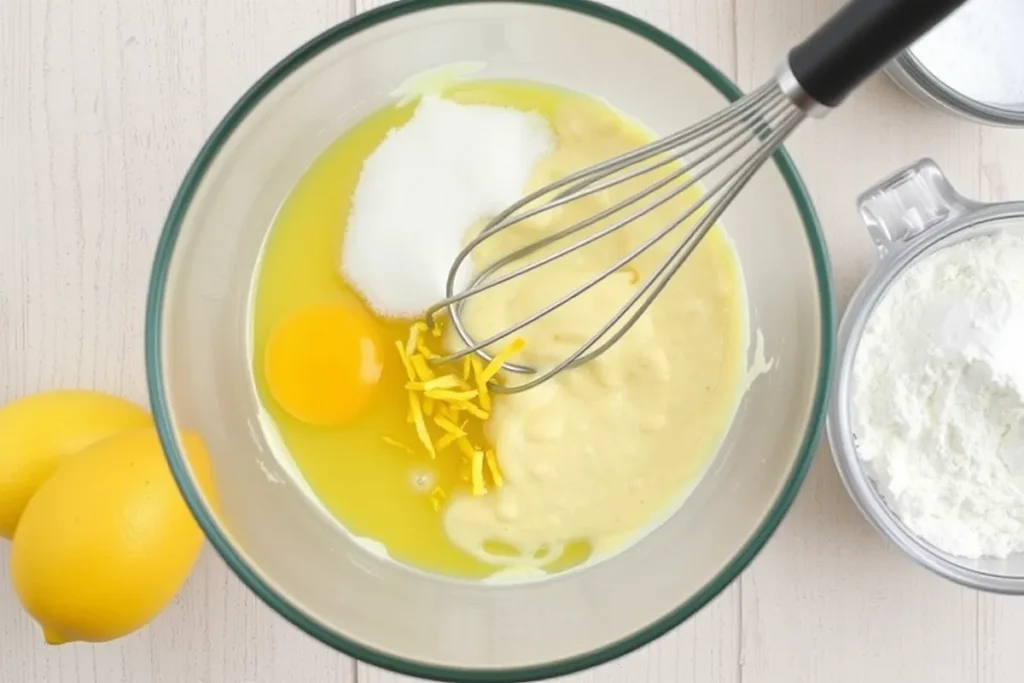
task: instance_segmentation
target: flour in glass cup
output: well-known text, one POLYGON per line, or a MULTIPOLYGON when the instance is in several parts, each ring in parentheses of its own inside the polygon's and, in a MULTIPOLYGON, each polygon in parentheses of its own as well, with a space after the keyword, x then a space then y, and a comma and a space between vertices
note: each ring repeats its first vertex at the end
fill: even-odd
POLYGON ((943 551, 963 557, 1004 557, 1024 550, 1024 237, 1003 233, 966 240, 941 250, 913 265, 890 287, 869 318, 856 353, 853 370, 852 414, 856 448, 886 503, 912 532, 943 551))

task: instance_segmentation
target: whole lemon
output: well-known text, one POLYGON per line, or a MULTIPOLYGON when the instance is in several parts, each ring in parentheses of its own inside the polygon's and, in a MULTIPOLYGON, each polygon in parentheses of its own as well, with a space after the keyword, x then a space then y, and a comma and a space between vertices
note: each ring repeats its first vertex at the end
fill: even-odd
MULTIPOLYGON (((44 638, 52 645, 71 641, 99 642, 117 638, 143 626, 173 599, 193 568, 204 538, 175 485, 154 428, 125 431, 100 441, 65 459, 55 473, 40 487, 23 512, 12 543, 11 568, 14 587, 28 613, 42 626, 44 638)), ((201 483, 209 480, 208 457, 200 438, 188 433, 183 438, 191 465, 201 483)))
POLYGON ((39 486, 53 473, 62 459, 103 438, 122 431, 151 424, 151 418, 145 410, 121 398, 94 391, 63 390, 46 392, 16 400, 0 409, 0 537, 12 538, 22 511, 39 486))

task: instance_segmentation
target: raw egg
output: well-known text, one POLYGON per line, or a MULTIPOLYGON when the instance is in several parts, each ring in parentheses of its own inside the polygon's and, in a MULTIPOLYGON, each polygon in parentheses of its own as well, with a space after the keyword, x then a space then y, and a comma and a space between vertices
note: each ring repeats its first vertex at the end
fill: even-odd
POLYGON ((308 424, 322 426, 338 425, 359 416, 370 404, 381 375, 383 364, 377 324, 370 314, 357 306, 338 303, 327 303, 305 307, 288 317, 270 334, 265 351, 265 372, 267 385, 274 400, 293 417, 308 424))

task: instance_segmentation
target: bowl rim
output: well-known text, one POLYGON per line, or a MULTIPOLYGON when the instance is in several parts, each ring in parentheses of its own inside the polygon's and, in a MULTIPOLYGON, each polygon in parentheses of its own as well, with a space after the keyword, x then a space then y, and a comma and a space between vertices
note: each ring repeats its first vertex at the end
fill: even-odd
POLYGON ((884 69, 889 76, 918 100, 951 114, 987 125, 1000 127, 1017 128, 1024 126, 1024 110, 1020 106, 991 104, 968 97, 936 76, 914 52, 911 46, 896 56, 884 69))
POLYGON ((399 0, 355 16, 322 32, 277 63, 246 91, 211 133, 186 173, 170 207, 155 253, 146 304, 145 357, 149 400, 170 470, 187 504, 214 549, 237 576, 265 603, 302 631, 334 649, 369 664, 406 675, 458 683, 512 682, 543 679, 574 673, 615 659, 647 644, 685 622, 727 587, 748 565, 773 534, 788 511, 813 461, 825 419, 833 367, 836 308, 826 244, 811 198, 789 155, 781 147, 772 157, 797 207, 811 251, 821 315, 820 340, 821 357, 807 426, 793 466, 770 512, 727 564, 694 595, 642 629, 592 651, 528 667, 475 669, 427 664, 375 649, 342 635, 296 607, 246 562, 208 511, 201 493, 191 478, 165 396, 165 380, 163 372, 163 312, 168 274, 182 223, 210 165, 234 131, 265 96, 299 68, 336 43, 389 20, 424 11, 459 4, 495 4, 536 5, 570 12, 610 23, 663 48, 688 66, 729 100, 738 99, 742 93, 723 73, 674 37, 630 14, 587 0, 399 0))

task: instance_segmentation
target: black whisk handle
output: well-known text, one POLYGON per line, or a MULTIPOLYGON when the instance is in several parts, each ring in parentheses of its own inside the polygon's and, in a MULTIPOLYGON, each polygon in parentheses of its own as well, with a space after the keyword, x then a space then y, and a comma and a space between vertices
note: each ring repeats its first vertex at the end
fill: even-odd
POLYGON ((789 70, 805 94, 821 105, 835 107, 859 84, 960 6, 967 0, 851 0, 812 35, 791 50, 788 57, 789 70))

